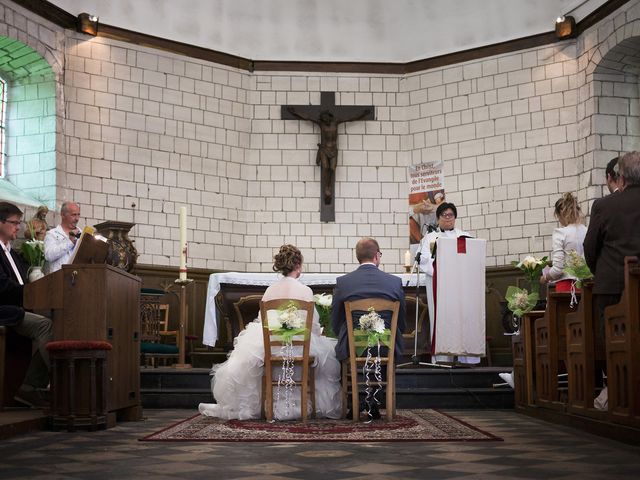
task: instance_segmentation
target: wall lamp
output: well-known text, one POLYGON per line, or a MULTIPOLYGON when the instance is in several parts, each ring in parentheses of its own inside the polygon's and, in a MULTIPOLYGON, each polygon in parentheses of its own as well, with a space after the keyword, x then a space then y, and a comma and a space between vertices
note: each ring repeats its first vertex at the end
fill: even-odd
POLYGON ((80 13, 77 18, 77 31, 83 33, 95 36, 97 35, 98 27, 98 17, 87 13, 80 13))
POLYGON ((577 31, 575 17, 566 15, 568 16, 561 16, 556 19, 555 27, 555 31, 556 35, 559 39, 566 39, 576 37, 577 31))

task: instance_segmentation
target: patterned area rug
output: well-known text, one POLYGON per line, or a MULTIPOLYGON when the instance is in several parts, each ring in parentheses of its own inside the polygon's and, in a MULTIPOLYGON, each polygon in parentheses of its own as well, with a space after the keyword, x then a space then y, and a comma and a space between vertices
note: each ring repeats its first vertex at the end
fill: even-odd
POLYGON ((478 429, 451 416, 432 409, 418 409, 414 410, 399 410, 396 417, 391 423, 383 419, 367 423, 360 422, 356 423, 348 420, 311 419, 305 424, 298 422, 280 422, 268 423, 263 420, 227 421, 205 416, 197 415, 141 439, 143 441, 238 442, 361 442, 387 442, 410 441, 418 442, 473 441, 500 441, 501 439, 478 429))

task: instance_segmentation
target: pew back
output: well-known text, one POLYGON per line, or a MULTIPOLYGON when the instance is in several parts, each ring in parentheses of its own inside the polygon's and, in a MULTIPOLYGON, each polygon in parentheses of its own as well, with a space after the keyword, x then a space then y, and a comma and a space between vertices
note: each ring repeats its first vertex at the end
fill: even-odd
POLYGON ((605 309, 605 333, 607 358, 608 394, 610 421, 640 427, 640 264, 637 257, 626 257, 625 262, 625 287, 619 303, 605 309))

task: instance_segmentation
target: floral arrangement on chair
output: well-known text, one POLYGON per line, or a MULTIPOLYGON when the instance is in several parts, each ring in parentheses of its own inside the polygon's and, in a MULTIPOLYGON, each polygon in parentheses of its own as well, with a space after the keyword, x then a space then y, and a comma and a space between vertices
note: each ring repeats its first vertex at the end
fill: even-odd
POLYGON ((377 396, 378 392, 382 389, 382 380, 381 359, 379 351, 381 344, 389 346, 391 334, 390 330, 385 327, 384 319, 376 312, 374 307, 369 307, 368 312, 359 318, 359 328, 354 331, 354 339, 359 339, 366 338, 367 344, 357 349, 357 354, 362 355, 366 349, 367 354, 363 368, 363 373, 365 378, 366 392, 365 402, 370 421, 373 419, 371 412, 372 411, 371 404, 373 401, 379 408, 380 402, 377 396), (372 372, 376 383, 375 389, 371 385, 370 375, 372 372), (371 352, 372 347, 377 347, 375 359, 371 352))
POLYGON ((508 303, 507 308, 514 314, 514 327, 519 331, 519 318, 532 310, 538 301, 540 288, 539 281, 543 270, 549 263, 546 256, 539 259, 534 256, 530 255, 519 262, 515 261, 511 264, 523 271, 528 282, 529 286, 529 290, 515 286, 508 286, 505 297, 508 303))
POLYGON ((277 397, 279 400, 281 393, 281 387, 284 387, 285 414, 288 418, 292 403, 293 389, 295 385, 294 374, 294 362, 293 337, 300 335, 308 335, 305 318, 301 315, 298 307, 295 302, 290 301, 277 310, 277 316, 268 318, 268 328, 271 334, 282 337, 283 345, 281 350, 282 364, 282 369, 278 379, 277 397))
POLYGON ((315 306, 318 313, 323 335, 333 338, 337 338, 332 329, 331 320, 331 313, 333 297, 331 294, 320 293, 322 294, 315 294, 314 297, 315 306))
POLYGON ((361 355, 366 348, 370 348, 376 346, 380 347, 380 343, 388 345, 390 337, 390 330, 385 328, 384 320, 375 310, 373 307, 369 307, 368 313, 361 316, 359 320, 359 332, 355 332, 357 336, 361 338, 366 336, 367 340, 367 346, 362 346, 357 353, 361 355))

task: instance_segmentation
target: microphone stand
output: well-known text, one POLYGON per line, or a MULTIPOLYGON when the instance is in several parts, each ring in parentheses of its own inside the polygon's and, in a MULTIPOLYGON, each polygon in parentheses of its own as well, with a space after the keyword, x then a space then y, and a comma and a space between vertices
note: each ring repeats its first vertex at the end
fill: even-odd
MULTIPOLYGON (((415 308, 414 350, 410 362, 407 362, 397 365, 397 368, 411 365, 412 366, 424 366, 438 368, 444 368, 451 369, 453 366, 435 363, 423 362, 420 361, 417 350, 418 348, 418 336, 419 314, 419 299, 420 277, 420 261, 423 243, 426 239, 426 235, 423 235, 416 254, 410 276, 406 286, 408 286, 415 271, 416 277, 415 308)), ((429 233, 434 230, 432 226, 428 224, 427 233, 429 233)))

